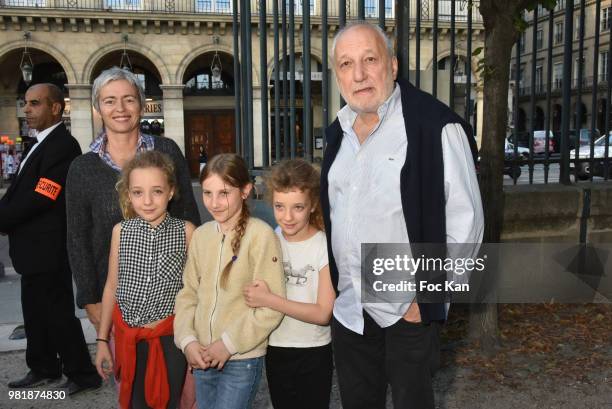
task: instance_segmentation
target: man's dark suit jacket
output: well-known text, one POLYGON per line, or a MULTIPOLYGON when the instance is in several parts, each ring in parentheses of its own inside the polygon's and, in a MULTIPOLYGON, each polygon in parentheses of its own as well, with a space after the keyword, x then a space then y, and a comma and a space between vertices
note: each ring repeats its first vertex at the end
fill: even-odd
POLYGON ((67 130, 62 122, 38 145, 24 164, 21 171, 0 201, 0 232, 9 234, 9 253, 17 273, 24 275, 40 274, 67 268, 66 241, 65 182, 69 167, 73 159, 82 153, 77 141, 67 130))

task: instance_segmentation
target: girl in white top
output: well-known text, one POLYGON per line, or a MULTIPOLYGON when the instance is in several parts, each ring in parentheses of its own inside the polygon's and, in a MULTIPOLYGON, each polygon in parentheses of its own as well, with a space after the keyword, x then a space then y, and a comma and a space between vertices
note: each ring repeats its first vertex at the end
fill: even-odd
POLYGON ((328 265, 327 245, 323 225, 319 200, 320 186, 320 175, 312 165, 301 158, 282 162, 273 168, 266 180, 267 193, 274 210, 275 218, 279 226, 276 230, 282 246, 287 298, 272 294, 264 281, 257 280, 243 290, 248 307, 267 307, 286 314, 280 325, 270 336, 266 358, 266 372, 272 403, 275 409, 294 408, 316 409, 329 407, 333 367, 332 363, 331 334, 329 324, 335 298, 328 265))

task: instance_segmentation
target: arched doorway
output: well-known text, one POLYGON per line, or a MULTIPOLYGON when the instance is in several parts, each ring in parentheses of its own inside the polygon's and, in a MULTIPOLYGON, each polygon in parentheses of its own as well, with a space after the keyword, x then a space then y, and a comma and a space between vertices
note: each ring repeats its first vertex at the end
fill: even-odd
MULTIPOLYGON (((282 95, 285 91, 289 100, 289 91, 291 75, 289 73, 289 56, 287 56, 287 74, 280 73, 279 77, 280 81, 279 93, 280 97, 279 110, 279 124, 276 123, 275 107, 275 91, 274 70, 270 73, 269 88, 269 94, 270 108, 269 112, 270 136, 270 157, 275 160, 277 147, 276 145, 275 130, 280 129, 280 158, 291 157, 290 126, 291 122, 289 101, 286 105, 282 95)), ((310 91, 311 97, 309 109, 312 114, 310 126, 312 130, 312 136, 311 145, 314 158, 322 158, 323 119, 322 112, 322 98, 323 94, 322 83, 322 63, 318 57, 310 54, 310 68, 311 74, 310 91)), ((303 60, 302 53, 296 51, 295 56, 295 94, 296 98, 295 107, 295 154, 298 158, 304 155, 304 113, 305 103, 304 99, 303 60)))
POLYGON ((236 152, 234 97, 233 56, 222 52, 207 52, 195 58, 187 67, 182 80, 185 87, 183 91, 184 99, 185 135, 185 151, 192 177, 197 177, 200 171, 199 160, 202 151, 208 159, 220 153, 236 152), (218 78, 214 76, 212 70, 213 66, 220 68, 220 74, 218 78))
MULTIPOLYGON (((14 102, 0 104, 0 135, 9 136, 11 148, 20 153, 29 141, 30 130, 27 124, 23 110, 25 93, 29 86, 41 83, 53 83, 63 90, 65 98, 66 106, 63 116, 66 125, 70 130, 70 100, 66 85, 68 81, 64 67, 51 55, 41 50, 34 48, 28 48, 33 64, 32 82, 28 85, 23 81, 20 65, 23 49, 15 49, 0 56, 0 100, 14 102)), ((0 145, 0 150, 7 148, 0 145)))
MULTIPOLYGON (((145 91, 146 98, 143 116, 141 120, 141 132, 164 137, 163 94, 160 87, 161 81, 161 76, 156 66, 147 58, 141 54, 134 51, 127 50, 131 65, 131 71, 136 75, 145 91)), ((119 66, 122 59, 123 50, 118 50, 109 53, 102 57, 96 64, 92 71, 92 75, 90 79, 91 84, 101 72, 115 66, 119 66)), ((102 127, 100 119, 96 112, 94 116, 94 129, 96 134, 100 131, 102 127)))
MULTIPOLYGON (((469 100, 468 98, 467 81, 467 76, 469 59, 463 55, 455 55, 454 64, 451 60, 450 54, 437 59, 437 80, 436 97, 441 101, 450 106, 453 105, 455 112, 463 118, 466 113, 466 103, 470 105, 467 110, 468 116, 467 120, 476 128, 477 123, 473 118, 474 105, 477 98, 476 84, 478 83, 477 79, 474 74, 474 68, 472 65, 470 80, 469 100), (452 105, 450 99, 450 80, 452 74, 454 84, 453 89, 453 100, 452 105)), ((429 92, 433 84, 432 83, 433 78, 431 66, 433 58, 429 66, 423 71, 421 71, 420 84, 420 88, 429 92)))

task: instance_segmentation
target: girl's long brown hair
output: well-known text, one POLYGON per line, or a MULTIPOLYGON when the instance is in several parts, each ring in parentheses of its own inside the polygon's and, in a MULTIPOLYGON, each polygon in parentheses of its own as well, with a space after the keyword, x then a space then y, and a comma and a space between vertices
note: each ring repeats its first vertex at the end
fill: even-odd
POLYGON ((161 170, 166 177, 169 187, 174 190, 173 198, 178 197, 178 189, 175 172, 175 168, 173 162, 169 156, 158 151, 148 151, 139 153, 122 168, 120 178, 115 187, 118 192, 120 205, 124 219, 133 218, 137 216, 130 201, 129 194, 129 180, 131 172, 136 169, 151 168, 156 168, 161 170))
POLYGON ((273 206, 273 194, 276 191, 285 193, 297 189, 307 194, 314 210, 310 216, 309 221, 311 225, 319 230, 324 231, 324 227, 322 211, 320 203, 320 176, 319 172, 314 166, 304 159, 297 158, 283 161, 273 167, 269 174, 265 177, 266 193, 266 199, 273 206))
MULTIPOLYGON (((206 165, 203 169, 200 175, 200 185, 211 175, 217 175, 227 184, 241 190, 245 188, 251 181, 246 163, 241 157, 235 154, 226 153, 214 156, 206 165)), ((244 199, 240 216, 234 229, 235 234, 231 244, 233 255, 232 259, 224 268, 222 272, 220 282, 222 288, 226 289, 229 275, 233 262, 238 255, 240 248, 242 239, 245 233, 247 225, 250 215, 250 211, 246 199, 244 199)))

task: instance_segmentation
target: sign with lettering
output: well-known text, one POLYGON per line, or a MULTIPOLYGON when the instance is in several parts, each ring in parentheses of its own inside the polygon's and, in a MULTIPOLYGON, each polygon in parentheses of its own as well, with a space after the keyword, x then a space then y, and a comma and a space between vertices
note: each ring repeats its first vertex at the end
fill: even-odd
POLYGON ((161 101, 154 100, 150 101, 147 101, 145 104, 144 114, 143 117, 148 118, 158 118, 163 117, 163 102, 161 101))
POLYGON ((51 199, 55 201, 59 195, 62 188, 61 185, 49 179, 45 178, 40 178, 36 186, 35 191, 36 192, 51 199))

